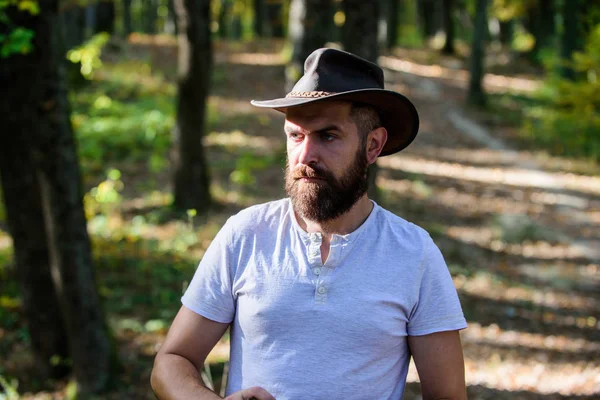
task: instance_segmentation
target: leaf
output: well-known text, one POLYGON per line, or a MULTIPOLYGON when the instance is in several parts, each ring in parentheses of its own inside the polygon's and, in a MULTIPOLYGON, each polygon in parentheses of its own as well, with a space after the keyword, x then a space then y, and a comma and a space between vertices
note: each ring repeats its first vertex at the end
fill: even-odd
POLYGON ((21 0, 18 5, 18 9, 22 11, 27 11, 32 15, 38 15, 40 11, 37 1, 27 0, 21 0))

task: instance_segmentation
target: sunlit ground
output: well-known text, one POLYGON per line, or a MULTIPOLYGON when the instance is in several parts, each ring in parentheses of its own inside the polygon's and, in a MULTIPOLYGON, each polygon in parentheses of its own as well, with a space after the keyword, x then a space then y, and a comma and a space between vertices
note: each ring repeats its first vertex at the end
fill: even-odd
MULTIPOLYGON (((439 65, 426 65, 410 61, 387 56, 381 56, 378 61, 381 66, 394 71, 412 74, 420 77, 441 79, 460 87, 467 88, 469 80, 469 75, 468 71, 462 69, 450 68, 439 65)), ((504 92, 512 90, 527 92, 532 92, 536 90, 540 87, 539 81, 523 78, 517 78, 487 73, 483 80, 483 84, 487 91, 494 92, 504 92)))

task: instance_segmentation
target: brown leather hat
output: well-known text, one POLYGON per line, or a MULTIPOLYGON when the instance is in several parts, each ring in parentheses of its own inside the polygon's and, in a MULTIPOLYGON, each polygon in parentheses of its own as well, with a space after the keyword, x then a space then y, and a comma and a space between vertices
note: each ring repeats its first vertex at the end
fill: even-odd
POLYGON ((419 126, 418 114, 413 104, 404 96, 399 93, 384 89, 384 83, 383 70, 377 65, 348 52, 329 48, 323 48, 314 51, 306 60, 304 67, 304 74, 285 98, 262 101, 252 100, 251 104, 258 107, 271 108, 284 112, 287 108, 320 101, 335 99, 362 103, 373 106, 379 110, 383 127, 387 128, 388 138, 380 156, 386 156, 397 152, 405 148, 413 141, 417 134, 419 126))

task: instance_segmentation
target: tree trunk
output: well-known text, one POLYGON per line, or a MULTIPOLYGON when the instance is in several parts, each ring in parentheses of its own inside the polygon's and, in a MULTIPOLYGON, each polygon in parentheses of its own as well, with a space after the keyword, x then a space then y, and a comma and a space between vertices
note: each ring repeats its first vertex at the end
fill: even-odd
POLYGON ((539 51, 542 46, 542 42, 544 39, 542 36, 540 26, 540 9, 537 4, 531 4, 527 11, 527 14, 525 20, 525 27, 534 38, 534 45, 528 53, 528 57, 530 61, 534 64, 539 64, 539 51))
POLYGON ((579 8, 580 6, 578 0, 563 1, 563 8, 562 12, 563 16, 563 31, 561 41, 561 52, 560 52, 563 65, 562 65, 560 73, 563 78, 571 80, 575 80, 575 74, 571 66, 573 53, 578 49, 579 35, 578 22, 579 8))
POLYGON ((505 21, 499 21, 499 29, 500 27, 499 36, 500 42, 503 46, 510 47, 513 39, 514 23, 513 19, 505 21))
POLYGON ((284 38, 283 10, 283 0, 266 0, 266 10, 270 35, 271 36, 277 38, 284 38))
POLYGON ((418 0, 418 10, 421 28, 423 36, 426 40, 430 38, 436 34, 435 14, 435 4, 433 0, 418 0))
POLYGON ((260 37, 264 36, 265 9, 264 4, 264 0, 253 0, 254 14, 254 19, 253 24, 254 32, 257 37, 260 37))
POLYGON ((132 0, 123 0, 123 32, 125 37, 127 38, 133 31, 132 16, 131 12, 132 4, 132 0))
POLYGON ((65 37, 64 45, 66 49, 71 49, 80 45, 85 41, 85 9, 81 7, 77 4, 73 3, 65 7, 60 13, 61 25, 64 32, 64 39, 65 37))
MULTIPOLYGON (((377 30, 379 14, 379 1, 364 2, 360 0, 345 0, 343 3, 343 8, 346 18, 342 33, 342 41, 344 50, 351 52, 372 62, 376 63, 379 56, 377 30)), ((376 182, 378 167, 376 162, 369 167, 369 197, 376 201, 380 201, 380 197, 376 182)))
MULTIPOLYGON (((20 199, 7 194, 7 207, 17 213, 13 217, 13 228, 20 239, 26 229, 29 243, 15 243, 15 247, 23 247, 17 253, 28 254, 30 258, 19 256, 17 262, 31 262, 36 255, 30 254, 30 250, 44 252, 37 255, 42 265, 49 260, 51 279, 45 283, 54 287, 68 336, 69 351, 79 391, 84 396, 104 390, 109 378, 110 347, 95 285, 90 246, 83 207, 79 169, 73 133, 69 117, 70 113, 64 81, 64 54, 58 14, 58 0, 37 0, 41 11, 36 17, 21 12, 13 20, 17 24, 34 31, 33 51, 26 55, 14 55, 2 61, 1 67, 4 91, 1 104, 5 130, 0 147, 7 152, 6 157, 23 157, 22 165, 33 169, 16 171, 2 167, 3 181, 7 181, 6 174, 18 174, 26 178, 19 190, 30 198, 20 199), (42 235, 46 239, 47 253, 37 240, 42 240, 42 235), (27 225, 14 227, 15 221, 21 225, 20 215, 27 225), (26 205, 36 209, 27 209, 26 205)), ((46 310, 52 302, 51 296, 36 305, 38 310, 46 310)), ((40 274, 33 277, 39 285, 40 274)), ((24 265, 25 271, 31 270, 31 266, 24 265)), ((52 293, 49 287, 44 293, 52 293)))
MULTIPOLYGON (((17 130, 5 131, 20 133, 10 135, 6 133, 0 135, 0 178, 2 183, 8 228, 14 243, 14 253, 17 276, 21 290, 25 315, 34 353, 36 357, 35 363, 43 378, 59 378, 70 370, 65 364, 52 366, 51 359, 55 356, 64 361, 68 359, 68 347, 67 334, 51 275, 48 245, 43 227, 44 222, 39 190, 34 172, 35 168, 30 152, 31 138, 23 134, 36 126, 26 126, 21 123, 31 110, 13 110, 11 100, 23 101, 19 97, 13 98, 10 90, 0 98, 0 115, 13 116, 7 122, 6 129, 18 126, 17 130)), ((12 74, 2 67, 2 81, 12 78, 12 74)), ((26 82, 12 81, 15 89, 29 83, 28 78, 26 82)), ((34 119, 29 119, 30 123, 34 123, 34 119)))
POLYGON ((332 10, 333 5, 331 0, 292 0, 290 8, 289 19, 289 35, 293 48, 292 59, 290 64, 286 69, 287 91, 289 92, 294 84, 296 83, 303 73, 303 66, 306 59, 313 51, 324 46, 330 37, 333 23, 332 10))
POLYGON ((158 3, 157 0, 143 0, 143 10, 142 14, 144 15, 144 33, 151 34, 157 34, 158 3))
POLYGON ((85 22, 85 36, 86 40, 93 36, 97 32, 96 28, 97 20, 97 4, 93 3, 88 5, 84 8, 85 22))
POLYGON ((553 0, 538 0, 538 2, 531 5, 527 13, 526 24, 528 30, 534 37, 534 46, 530 52, 529 57, 532 62, 537 65, 541 64, 540 55, 541 50, 549 46, 555 29, 554 24, 554 4, 553 0))
POLYGON ((174 4, 174 0, 167 0, 167 4, 168 10, 167 20, 165 24, 165 33, 171 34, 178 35, 177 17, 176 14, 174 4))
POLYGON ((483 64, 485 55, 484 51, 485 39, 487 31, 487 6, 488 0, 476 0, 476 9, 475 22, 472 45, 470 65, 470 81, 467 100, 469 104, 480 107, 486 105, 486 96, 483 90, 482 84, 484 73, 484 68, 483 64))
POLYGON ((540 27, 545 40, 544 45, 548 44, 550 39, 556 34, 556 24, 555 20, 556 6, 554 0, 539 0, 540 16, 540 27))
POLYGON ((228 20, 232 10, 232 0, 222 0, 221 2, 219 14, 218 19, 218 25, 219 27, 218 32, 220 38, 227 38, 229 35, 229 27, 228 20))
POLYGON ((242 26, 242 18, 241 11, 238 6, 234 6, 230 17, 231 21, 230 38, 236 41, 241 40, 243 27, 242 26))
POLYGON ((366 2, 358 0, 345 0, 343 3, 343 8, 346 18, 342 33, 342 42, 345 50, 358 55, 368 60, 376 63, 379 53, 377 33, 379 9, 379 1, 366 2))
POLYGON ((106 32, 110 34, 114 34, 115 14, 115 7, 114 0, 100 0, 96 7, 96 32, 106 32))
POLYGON ((445 43, 441 53, 451 55, 455 54, 454 40, 455 36, 454 31, 454 24, 452 16, 453 12, 453 0, 443 0, 443 22, 445 33, 445 43))
POLYGON ((387 41, 386 45, 388 50, 392 49, 397 45, 399 32, 399 0, 388 0, 388 12, 387 29, 387 33, 386 37, 387 41))
POLYGON ((177 112, 177 122, 175 133, 173 160, 174 170, 174 207, 181 210, 195 209, 199 212, 206 211, 210 205, 209 177, 207 164, 205 158, 202 139, 204 135, 206 107, 212 63, 212 49, 210 29, 210 0, 175 0, 178 18, 179 34, 179 66, 177 112))

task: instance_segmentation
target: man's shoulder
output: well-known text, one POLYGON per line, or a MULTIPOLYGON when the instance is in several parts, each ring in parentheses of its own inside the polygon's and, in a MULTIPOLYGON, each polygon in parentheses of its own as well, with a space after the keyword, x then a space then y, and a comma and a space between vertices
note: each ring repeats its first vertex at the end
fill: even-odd
POLYGON ((378 220, 378 227, 385 227, 397 234, 404 236, 411 236, 423 238, 429 237, 429 233, 424 229, 418 225, 403 218, 384 208, 379 205, 377 214, 378 220))
POLYGON ((241 230, 248 228, 255 230, 264 225, 269 226, 274 224, 278 224, 288 215, 290 206, 289 203, 289 199, 281 199, 251 206, 240 211, 236 214, 232 216, 228 222, 234 230, 241 230))
POLYGON ((421 258, 425 253, 428 247, 430 247, 433 241, 429 233, 424 229, 418 225, 403 218, 386 209, 379 207, 376 224, 378 230, 377 239, 380 243, 385 245, 391 251, 395 250, 405 255, 405 257, 411 256, 412 257, 421 258))

